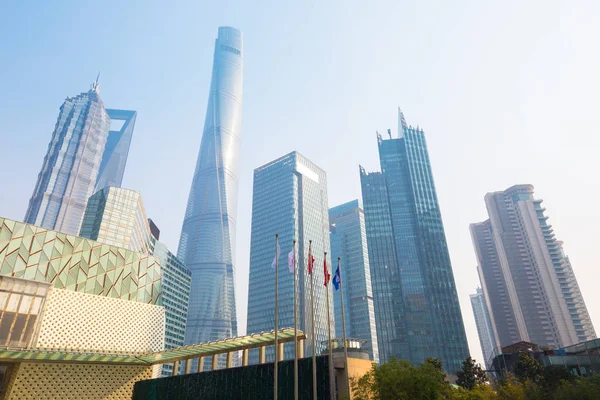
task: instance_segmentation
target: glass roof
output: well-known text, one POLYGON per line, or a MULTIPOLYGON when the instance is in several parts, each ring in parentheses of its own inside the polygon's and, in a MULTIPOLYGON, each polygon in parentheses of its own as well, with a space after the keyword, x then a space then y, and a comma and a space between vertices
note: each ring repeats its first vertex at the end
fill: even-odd
MULTIPOLYGON (((27 361, 38 362, 92 363, 148 365, 167 363, 192 358, 236 351, 270 345, 274 345, 274 331, 269 332, 205 343, 186 346, 154 353, 139 355, 117 354, 106 354, 86 352, 72 352, 37 349, 0 349, 0 362, 12 361, 17 362, 27 361)), ((291 327, 278 331, 278 343, 294 342, 294 331, 291 327)), ((298 329, 298 340, 306 339, 306 335, 298 329)))

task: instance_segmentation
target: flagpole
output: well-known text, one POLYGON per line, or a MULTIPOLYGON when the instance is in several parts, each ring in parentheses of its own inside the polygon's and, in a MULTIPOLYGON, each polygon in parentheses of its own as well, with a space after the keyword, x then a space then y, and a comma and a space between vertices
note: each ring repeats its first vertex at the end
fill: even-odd
POLYGON ((297 320, 297 280, 296 257, 296 240, 293 240, 293 262, 294 274, 293 278, 294 280, 294 297, 293 301, 294 307, 294 344, 295 342, 294 351, 294 400, 298 400, 298 343, 297 320))
POLYGON ((326 261, 327 253, 328 252, 324 252, 324 277, 325 283, 327 316, 328 336, 329 365, 329 372, 330 394, 330 398, 335 400, 335 389, 333 377, 333 358, 331 340, 331 326, 330 311, 329 288, 328 284, 329 282, 328 277, 329 275, 326 261))
POLYGON ((274 400, 278 400, 278 360, 279 356, 278 341, 278 260, 279 256, 278 251, 278 233, 275 236, 276 247, 275 278, 275 304, 274 327, 275 327, 274 334, 275 357, 274 362, 274 400))
POLYGON ((312 333, 312 364, 313 386, 313 399, 317 400, 317 386, 316 353, 315 329, 314 318, 314 264, 312 254, 312 240, 309 240, 309 262, 311 266, 310 276, 311 282, 311 311, 312 333))
POLYGON ((341 309, 342 321, 343 343, 344 354, 346 374, 347 375, 348 395, 351 396, 350 379, 348 367, 348 358, 346 337, 346 333, 345 318, 343 296, 342 276, 340 262, 340 257, 338 257, 338 268, 340 272, 339 276, 340 296, 341 309))

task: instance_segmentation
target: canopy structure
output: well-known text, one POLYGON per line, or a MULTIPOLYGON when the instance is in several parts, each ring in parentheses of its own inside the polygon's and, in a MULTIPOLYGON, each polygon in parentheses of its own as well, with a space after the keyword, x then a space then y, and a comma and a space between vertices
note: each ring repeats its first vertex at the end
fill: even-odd
MULTIPOLYGON (((217 354, 228 353, 267 346, 275 344, 275 331, 257 334, 186 346, 158 352, 142 354, 119 354, 84 352, 60 350, 28 349, 22 349, 0 348, 0 362, 42 362, 65 363, 91 363, 137 365, 151 365, 168 363, 201 357, 211 356, 217 354)), ((294 342, 294 328, 285 328, 278 331, 278 343, 294 342)), ((306 336, 302 331, 298 330, 298 341, 305 340, 306 336)))

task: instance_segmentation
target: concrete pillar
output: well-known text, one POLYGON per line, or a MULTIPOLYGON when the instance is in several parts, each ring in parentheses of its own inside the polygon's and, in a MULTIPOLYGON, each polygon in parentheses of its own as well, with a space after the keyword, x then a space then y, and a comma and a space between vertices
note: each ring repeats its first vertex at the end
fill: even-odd
POLYGON ((231 368, 232 366, 232 352, 228 352, 226 356, 226 368, 231 368))
POLYGON ((214 354, 212 357, 212 363, 211 368, 212 370, 216 370, 217 368, 218 354, 214 354))
POLYGON ((242 366, 247 366, 248 364, 248 355, 249 351, 248 349, 244 349, 242 353, 242 366))
POLYGON ((188 359, 184 362, 186 362, 185 367, 185 374, 190 374, 191 370, 192 359, 188 359))
POLYGON ((259 364, 264 364, 266 359, 266 348, 267 347, 263 346, 259 348, 259 364))
POLYGON ((284 357, 284 343, 278 343, 278 348, 279 346, 278 353, 278 361, 283 361, 284 357))
POLYGON ((197 372, 202 372, 204 368, 204 357, 199 357, 198 359, 197 372))
POLYGON ((179 371, 180 361, 175 361, 173 367, 173 371, 172 375, 174 376, 179 375, 179 371))

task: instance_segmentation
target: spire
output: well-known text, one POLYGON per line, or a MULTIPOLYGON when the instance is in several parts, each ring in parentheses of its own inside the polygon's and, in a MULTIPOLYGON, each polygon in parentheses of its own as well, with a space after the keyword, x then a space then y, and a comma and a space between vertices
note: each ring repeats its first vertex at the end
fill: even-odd
POLYGON ((100 71, 99 71, 95 82, 92 84, 91 91, 98 93, 99 93, 99 83, 100 71))
POLYGON ((398 134, 400 138, 403 137, 404 131, 404 130, 408 129, 408 127, 403 113, 400 107, 398 107, 398 115, 399 129, 398 134))

